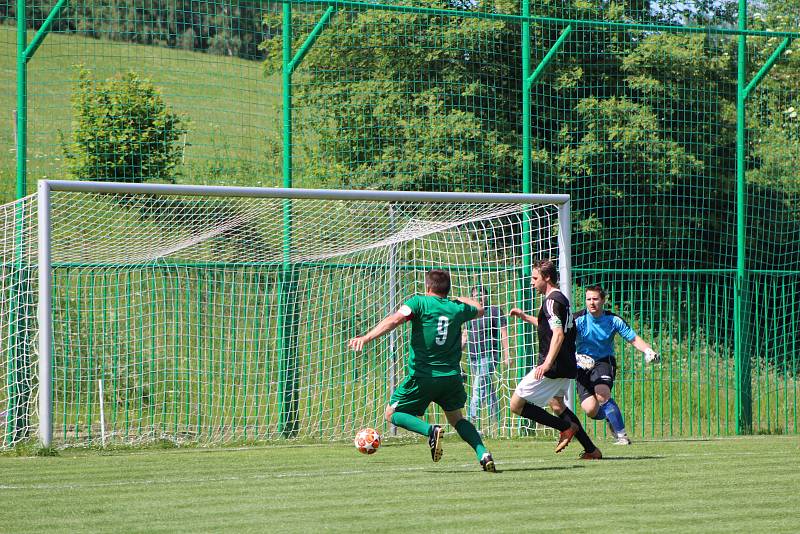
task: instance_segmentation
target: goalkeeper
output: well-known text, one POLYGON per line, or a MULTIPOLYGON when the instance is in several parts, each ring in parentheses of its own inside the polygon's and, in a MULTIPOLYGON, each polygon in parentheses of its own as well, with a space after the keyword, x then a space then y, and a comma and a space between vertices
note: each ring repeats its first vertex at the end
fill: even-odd
POLYGON ((462 411, 467 397, 461 373, 460 362, 462 355, 462 324, 483 315, 485 310, 478 301, 464 297, 448 298, 451 286, 449 272, 441 270, 431 270, 425 274, 426 294, 411 297, 395 312, 386 317, 365 335, 350 339, 349 347, 360 352, 370 342, 388 333, 406 322, 411 321, 411 338, 406 377, 393 393, 385 410, 385 421, 427 437, 432 459, 435 463, 441 459, 443 430, 440 425, 431 425, 419 419, 432 401, 441 406, 449 423, 463 439, 475 450, 478 460, 484 471, 496 472, 492 456, 483 444, 479 433, 473 424, 463 417, 462 411))
POLYGON ((582 408, 590 418, 598 420, 606 419, 615 439, 615 445, 630 445, 621 411, 611 395, 617 367, 614 351, 614 336, 618 334, 637 349, 645 354, 646 363, 658 363, 659 356, 623 319, 611 312, 604 309, 606 294, 601 286, 595 285, 586 289, 586 309, 575 315, 576 334, 576 350, 577 370, 576 385, 582 408))

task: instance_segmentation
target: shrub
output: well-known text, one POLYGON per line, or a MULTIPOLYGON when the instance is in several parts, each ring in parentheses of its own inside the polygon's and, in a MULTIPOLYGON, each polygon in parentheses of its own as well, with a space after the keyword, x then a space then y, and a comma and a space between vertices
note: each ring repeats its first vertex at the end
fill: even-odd
POLYGON ((140 183, 146 181, 174 182, 181 159, 181 150, 176 142, 186 131, 180 117, 169 109, 159 91, 149 80, 141 79, 134 71, 110 78, 103 82, 92 81, 89 71, 80 67, 77 88, 72 97, 73 121, 72 143, 66 143, 61 131, 61 143, 65 154, 68 172, 77 179, 88 180, 130 182, 140 183))

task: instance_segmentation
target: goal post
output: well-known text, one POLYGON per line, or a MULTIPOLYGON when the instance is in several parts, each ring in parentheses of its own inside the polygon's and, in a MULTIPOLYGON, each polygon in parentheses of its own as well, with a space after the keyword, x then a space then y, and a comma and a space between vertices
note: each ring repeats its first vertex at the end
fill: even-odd
MULTIPOLYGON (((358 356, 347 349, 347 339, 366 331, 410 295, 424 291, 423 274, 432 267, 451 270, 454 296, 465 295, 480 284, 506 315, 511 306, 533 307, 517 300, 524 276, 522 249, 533 257, 558 260, 562 291, 571 294, 569 195, 454 193, 259 188, 41 180, 38 189, 38 254, 39 353, 38 430, 41 445, 93 443, 98 438, 125 443, 162 439, 209 442, 262 441, 288 437, 343 439, 359 426, 383 426, 382 409, 403 374, 408 335, 387 336, 358 356)), ((489 435, 513 435, 515 427, 507 407, 518 369, 498 371, 496 386, 501 414, 479 411, 489 435)), ((512 342, 514 368, 536 349, 512 342)), ((469 395, 473 395, 470 361, 463 362, 469 395)), ((523 326, 509 323, 517 333, 523 326)))
POLYGON ((39 382, 39 434, 41 445, 45 447, 52 446, 52 377, 51 373, 52 365, 52 271, 50 234, 51 226, 51 217, 50 205, 51 185, 48 181, 40 180, 37 187, 38 219, 38 261, 39 303, 38 310, 39 332, 39 360, 38 364, 39 382))

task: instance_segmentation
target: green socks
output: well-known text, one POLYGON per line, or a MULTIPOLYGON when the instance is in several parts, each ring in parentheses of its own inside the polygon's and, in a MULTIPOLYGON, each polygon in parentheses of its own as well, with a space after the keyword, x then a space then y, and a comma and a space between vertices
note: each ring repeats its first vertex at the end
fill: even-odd
POLYGON ((428 437, 430 434, 431 425, 414 416, 400 412, 394 412, 391 417, 391 422, 397 426, 405 429, 428 437))
MULTIPOLYGON (((455 425, 455 429, 461 438, 471 446, 475 451, 479 461, 484 453, 488 452, 484 445, 478 432, 474 425, 466 419, 462 419, 455 425)), ((391 417, 391 421, 394 425, 427 437, 429 436, 432 426, 416 417, 402 412, 394 412, 391 417)))
POLYGON ((474 425, 466 419, 462 419, 455 425, 455 429, 461 438, 471 446, 475 450, 478 460, 482 459, 483 454, 487 452, 487 450, 484 445, 478 432, 474 425))

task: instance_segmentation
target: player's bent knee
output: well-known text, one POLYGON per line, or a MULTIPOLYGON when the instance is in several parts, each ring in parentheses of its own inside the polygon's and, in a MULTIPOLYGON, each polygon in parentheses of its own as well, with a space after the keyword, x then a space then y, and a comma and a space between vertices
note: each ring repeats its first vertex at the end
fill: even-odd
POLYGON ((598 385, 595 389, 595 396, 600 405, 606 404, 611 397, 611 391, 609 387, 604 385, 598 385))
POLYGON ((560 415, 566 408, 566 406, 563 401, 563 397, 553 397, 549 402, 550 407, 556 414, 560 415))
POLYGON ((598 414, 599 410, 599 406, 597 401, 593 397, 584 400, 581 404, 581 407, 586 415, 591 418, 595 418, 598 414))
POLYGON ((601 406, 606 403, 611 399, 611 393, 610 391, 607 393, 596 393, 595 396, 597 399, 598 404, 601 406))
POLYGON ((521 415, 525 405, 526 401, 522 398, 513 393, 509 406, 511 412, 517 415, 521 415))
POLYGON ((464 418, 461 410, 456 410, 454 411, 444 412, 449 425, 455 427, 456 424, 464 418))

